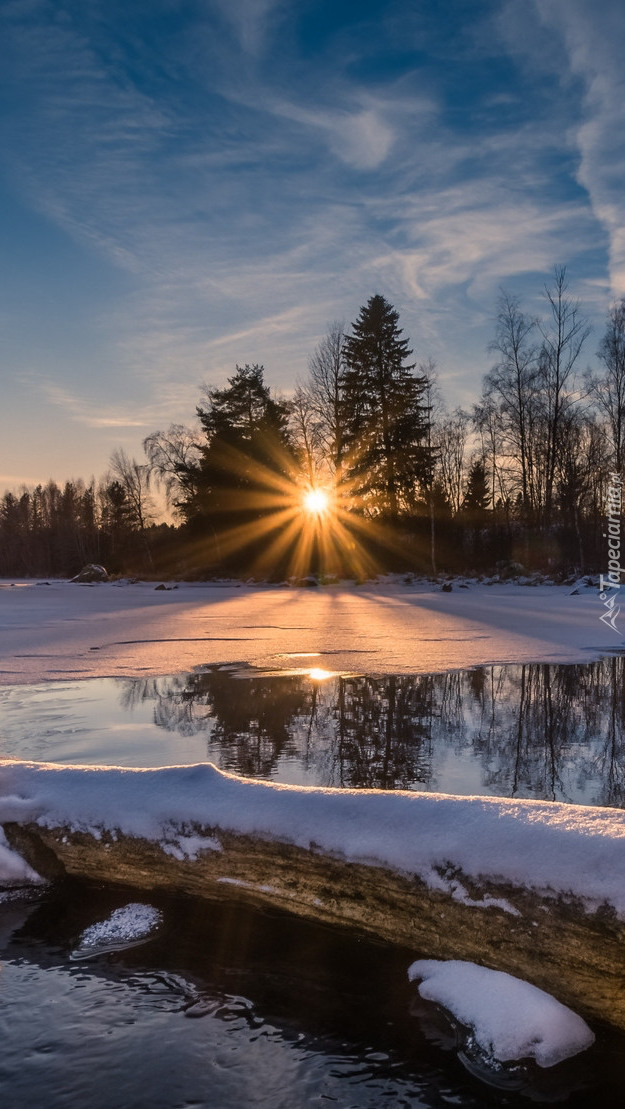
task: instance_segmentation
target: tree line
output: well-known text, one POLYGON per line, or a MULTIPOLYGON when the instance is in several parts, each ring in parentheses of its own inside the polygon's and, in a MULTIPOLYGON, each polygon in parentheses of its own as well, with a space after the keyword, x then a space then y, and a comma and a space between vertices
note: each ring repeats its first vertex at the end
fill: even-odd
POLYGON ((268 388, 262 364, 238 366, 224 388, 204 387, 193 427, 174 423, 144 440, 145 460, 140 463, 118 450, 111 457, 111 471, 98 483, 72 482, 5 494, 0 506, 0 574, 68 574, 86 561, 101 561, 115 571, 197 576, 236 573, 282 578, 293 572, 352 574, 376 569, 427 572, 494 569, 497 563, 521 563, 529 570, 569 573, 602 568, 605 501, 612 474, 622 472, 625 449, 625 298, 609 307, 594 371, 583 367, 590 331, 579 302, 570 294, 565 267, 558 266, 543 291, 544 312, 537 318, 527 314, 520 300, 503 291, 498 301, 491 354, 493 360, 472 410, 444 408, 432 360, 417 362, 399 324, 399 313, 381 294, 372 296, 349 328, 334 322, 311 356, 308 375, 286 400, 268 388), (176 526, 155 525, 150 489, 160 484, 175 515, 176 526), (303 498, 306 490, 324 490, 328 508, 306 515, 303 498))

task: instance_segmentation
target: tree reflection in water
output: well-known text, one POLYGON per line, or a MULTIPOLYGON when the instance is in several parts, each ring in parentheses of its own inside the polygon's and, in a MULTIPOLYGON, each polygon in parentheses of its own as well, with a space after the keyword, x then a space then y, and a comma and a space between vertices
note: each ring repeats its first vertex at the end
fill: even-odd
POLYGON ((123 682, 122 703, 129 708, 139 701, 154 701, 155 724, 186 736, 206 733, 207 757, 222 768, 247 776, 354 788, 421 789, 537 798, 625 807, 625 659, 619 655, 583 665, 528 664, 495 666, 435 675, 335 676, 321 683, 305 673, 262 673, 245 666, 216 667, 181 676, 123 682))

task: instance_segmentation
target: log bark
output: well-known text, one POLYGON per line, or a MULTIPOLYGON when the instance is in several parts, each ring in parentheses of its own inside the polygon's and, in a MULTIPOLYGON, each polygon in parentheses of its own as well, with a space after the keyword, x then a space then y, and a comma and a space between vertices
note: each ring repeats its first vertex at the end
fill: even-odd
POLYGON ((7 841, 41 874, 52 879, 63 873, 105 882, 121 883, 142 891, 165 888, 205 898, 235 898, 278 907, 315 921, 349 926, 389 942, 412 948, 417 957, 464 959, 523 978, 550 993, 591 1021, 596 1018, 625 1031, 625 967, 623 961, 625 926, 608 908, 590 914, 573 897, 542 897, 531 890, 492 882, 476 882, 459 871, 453 877, 464 886, 464 903, 455 899, 453 893, 429 889, 423 882, 378 865, 348 862, 313 848, 309 849, 213 827, 197 829, 200 835, 219 838, 222 850, 204 850, 196 860, 175 858, 154 841, 105 832, 99 838, 64 827, 44 828, 34 823, 5 822, 3 826, 7 841), (505 899, 507 910, 484 899, 505 899))

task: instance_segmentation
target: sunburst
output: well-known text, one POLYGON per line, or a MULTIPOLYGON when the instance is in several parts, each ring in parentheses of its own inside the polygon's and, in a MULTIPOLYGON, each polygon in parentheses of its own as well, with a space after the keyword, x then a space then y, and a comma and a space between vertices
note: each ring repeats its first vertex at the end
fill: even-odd
POLYGON ((355 498, 348 481, 304 481, 290 458, 276 450, 266 463, 251 463, 250 457, 232 449, 227 460, 228 471, 234 475, 243 475, 248 479, 253 464, 254 487, 244 492, 234 488, 229 496, 226 490, 219 509, 208 526, 210 531, 204 540, 196 540, 187 553, 192 562, 204 567, 207 561, 228 568, 228 562, 247 549, 245 565, 256 577, 303 577, 309 574, 335 574, 365 578, 375 574, 379 568, 372 551, 383 548, 398 553, 398 542, 393 530, 382 526, 367 514, 359 496, 355 498), (238 509, 247 519, 235 523, 238 509))

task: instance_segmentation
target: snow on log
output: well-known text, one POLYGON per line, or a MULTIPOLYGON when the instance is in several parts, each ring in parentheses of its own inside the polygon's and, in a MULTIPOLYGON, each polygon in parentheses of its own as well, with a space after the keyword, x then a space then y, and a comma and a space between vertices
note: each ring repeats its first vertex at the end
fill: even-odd
POLYGON ((315 920, 349 925, 437 959, 458 959, 484 964, 527 980, 579 1011, 625 1028, 625 994, 619 974, 625 930, 625 812, 541 802, 283 786, 236 778, 208 764, 147 770, 64 766, 0 761, 0 817, 10 866, 5 885, 21 881, 13 852, 46 878, 67 873, 146 890, 162 886, 209 898, 239 897, 277 906, 315 920))

